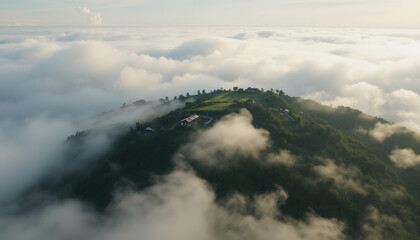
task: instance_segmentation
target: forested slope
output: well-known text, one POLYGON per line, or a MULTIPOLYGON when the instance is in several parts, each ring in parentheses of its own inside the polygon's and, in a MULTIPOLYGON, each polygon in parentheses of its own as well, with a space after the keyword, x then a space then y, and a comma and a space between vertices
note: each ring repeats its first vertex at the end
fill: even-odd
MULTIPOLYGON (((76 198, 95 206, 98 211, 105 211, 112 202, 115 191, 122 188, 144 189, 153 184, 156 176, 169 173, 180 166, 191 169, 201 178, 207 181, 216 194, 216 199, 221 205, 233 195, 240 194, 250 198, 274 191, 280 187, 288 194, 287 201, 276 204, 284 215, 300 219, 311 212, 324 218, 334 218, 346 224, 346 233, 350 239, 368 238, 370 232, 376 231, 385 239, 420 239, 420 166, 415 164, 405 164, 401 151, 408 148, 414 153, 420 153, 420 142, 416 133, 347 107, 327 107, 310 100, 291 97, 279 92, 251 92, 240 89, 236 91, 219 90, 206 94, 196 95, 181 108, 149 122, 129 123, 125 134, 114 143, 111 149, 82 170, 69 174, 57 183, 45 183, 40 187, 62 198, 76 198), (203 118, 192 126, 179 126, 178 121, 192 114, 198 114, 203 118), (147 127, 153 128, 154 132, 146 132, 147 127), (246 124, 249 119, 250 127, 246 124)), ((68 143, 76 146, 85 137, 83 132, 69 139, 68 143)), ((251 207, 248 214, 253 214, 251 207)))

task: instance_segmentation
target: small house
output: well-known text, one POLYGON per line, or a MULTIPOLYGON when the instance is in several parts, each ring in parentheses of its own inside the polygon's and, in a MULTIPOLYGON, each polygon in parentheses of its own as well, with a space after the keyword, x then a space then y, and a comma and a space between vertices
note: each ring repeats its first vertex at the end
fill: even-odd
POLYGON ((181 120, 180 123, 183 126, 190 126, 196 123, 200 118, 198 115, 192 115, 186 118, 181 120))
POLYGON ((156 131, 156 130, 150 127, 148 127, 144 130, 148 133, 151 133, 156 131))
POLYGON ((289 109, 285 108, 279 108, 279 111, 283 113, 289 114, 289 109))

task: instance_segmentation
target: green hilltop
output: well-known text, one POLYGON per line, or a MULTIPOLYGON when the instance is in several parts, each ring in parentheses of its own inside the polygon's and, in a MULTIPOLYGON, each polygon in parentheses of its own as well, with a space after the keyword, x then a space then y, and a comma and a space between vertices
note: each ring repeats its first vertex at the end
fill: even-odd
MULTIPOLYGON (((420 143, 415 134, 406 129, 379 141, 368 133, 378 124, 391 124, 383 119, 370 116, 351 108, 325 106, 311 100, 288 96, 282 91, 263 91, 256 89, 238 89, 233 90, 215 90, 208 93, 201 92, 188 98, 181 95, 178 99, 185 102, 185 106, 148 122, 131 123, 126 129, 126 133, 119 137, 110 150, 81 171, 70 174, 55 184, 45 182, 42 188, 62 198, 74 198, 82 200, 94 206, 99 211, 104 211, 111 203, 115 189, 127 187, 138 189, 144 189, 154 183, 154 176, 169 173, 175 168, 174 155, 200 132, 211 128, 227 115, 245 109, 252 115, 252 125, 258 129, 264 129, 269 132, 270 144, 259 156, 261 162, 246 156, 227 156, 232 159, 231 163, 218 167, 209 166, 186 157, 185 160, 198 176, 206 180, 215 191, 217 201, 222 202, 232 194, 240 193, 250 197, 275 190, 277 186, 282 186, 288 193, 289 197, 285 203, 278 206, 284 214, 300 219, 310 210, 323 218, 335 218, 345 223, 347 227, 346 232, 350 239, 361 239, 366 225, 366 215, 373 208, 378 210, 378 218, 382 225, 381 230, 385 239, 420 239, 420 167, 398 168, 388 157, 396 147, 413 149, 415 153, 420 153, 420 143), (267 159, 281 150, 286 150, 300 161, 292 166, 281 164, 267 164, 267 159), (179 124, 181 120, 196 114, 201 118, 189 126, 183 126, 179 124), (321 181, 315 169, 326 171, 321 181), (351 184, 361 186, 362 190, 351 189, 351 184), (329 171, 333 171, 329 177, 329 171)), ((76 146, 87 135, 83 132, 69 139, 68 143, 76 146)), ((169 104, 169 100, 161 99, 162 104, 169 104)))

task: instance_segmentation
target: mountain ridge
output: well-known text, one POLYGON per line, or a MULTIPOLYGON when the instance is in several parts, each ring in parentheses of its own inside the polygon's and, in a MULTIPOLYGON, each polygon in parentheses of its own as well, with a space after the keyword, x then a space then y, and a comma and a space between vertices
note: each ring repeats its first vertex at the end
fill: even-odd
MULTIPOLYGON (((154 184, 157 176, 168 174, 178 167, 179 160, 187 164, 198 177, 205 180, 214 191, 217 202, 221 204, 237 193, 251 198, 274 191, 280 186, 288 195, 287 202, 276 205, 285 215, 302 220, 309 211, 328 219, 336 219, 345 223, 346 227, 345 233, 349 239, 368 238, 370 229, 375 229, 383 239, 420 239, 420 166, 416 165, 400 169, 389 157, 395 150, 409 148, 420 154, 420 145, 415 133, 401 127, 396 127, 385 120, 367 115, 357 110, 345 107, 330 108, 312 101, 288 96, 282 92, 264 91, 250 89, 216 90, 209 93, 190 96, 194 101, 185 101, 185 106, 149 121, 127 124, 125 132, 112 145, 108 152, 99 156, 87 168, 69 174, 55 184, 44 184, 41 188, 63 199, 74 198, 89 203, 102 213, 112 206, 115 190, 128 188, 139 190, 146 189, 154 184), (179 126, 179 121, 193 114, 212 118, 211 122, 200 120, 192 126, 179 126), (146 132, 147 127, 162 130, 153 132, 146 132)), ((81 132, 69 138, 68 142, 77 145, 87 133, 81 132)), ((162 99, 161 104, 169 104, 169 100, 162 99)), ((181 95, 179 100, 184 101, 188 98, 181 95)), ((255 214, 254 210, 248 208, 249 214, 255 214)))

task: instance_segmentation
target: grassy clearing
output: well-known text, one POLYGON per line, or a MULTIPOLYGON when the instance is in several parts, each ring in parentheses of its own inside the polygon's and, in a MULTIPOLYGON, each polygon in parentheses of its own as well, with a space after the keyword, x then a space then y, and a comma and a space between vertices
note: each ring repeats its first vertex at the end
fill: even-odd
POLYGON ((213 98, 212 97, 212 101, 217 102, 226 102, 231 100, 231 96, 229 95, 232 95, 228 92, 224 93, 223 93, 213 98))
POLYGON ((226 102, 230 101, 232 97, 230 95, 232 94, 228 92, 224 93, 222 93, 208 100, 204 101, 206 103, 215 102, 217 103, 226 102))
POLYGON ((235 103, 235 99, 241 103, 243 103, 250 99, 258 99, 261 94, 252 93, 240 92, 223 92, 209 99, 202 102, 206 104, 212 104, 205 106, 196 108, 195 111, 218 111, 223 110, 235 103))
POLYGON ((198 108, 192 110, 197 111, 218 111, 226 109, 228 107, 234 103, 218 103, 216 104, 215 104, 198 108))
POLYGON ((252 99, 256 100, 260 99, 264 95, 260 93, 259 93, 239 92, 224 92, 220 93, 211 93, 207 94, 213 96, 211 98, 204 101, 202 102, 206 103, 210 103, 212 102, 214 103, 229 102, 235 100, 244 101, 242 100, 252 99))

